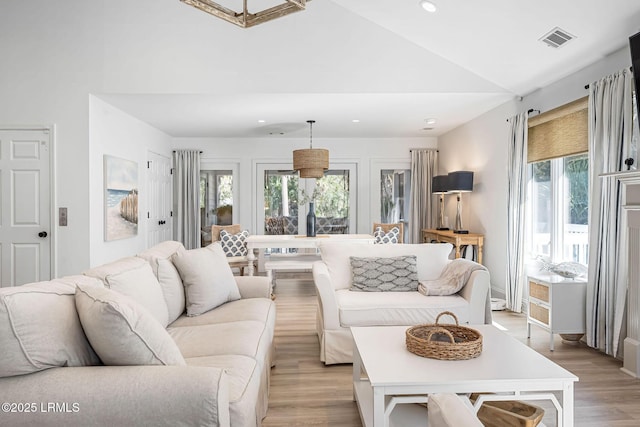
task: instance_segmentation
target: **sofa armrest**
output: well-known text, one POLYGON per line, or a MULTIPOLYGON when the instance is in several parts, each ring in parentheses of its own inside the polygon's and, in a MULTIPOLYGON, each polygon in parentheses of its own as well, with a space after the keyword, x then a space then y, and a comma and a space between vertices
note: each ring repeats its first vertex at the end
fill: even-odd
POLYGON ((469 324, 492 324, 490 294, 490 276, 488 270, 477 270, 472 272, 465 286, 460 290, 459 294, 469 302, 469 324))
POLYGON ((0 412, 0 425, 25 426, 89 426, 112 425, 163 426, 230 426, 228 376, 221 368, 185 366, 92 366, 54 368, 36 373, 0 379, 0 402, 16 403, 16 412, 0 412))
POLYGON ((338 307, 334 288, 331 281, 327 266, 323 261, 315 261, 312 266, 312 273, 314 282, 321 305, 322 315, 324 323, 323 328, 325 330, 336 330, 340 328, 338 307))
POLYGON ((271 280, 265 276, 234 276, 240 292, 242 299, 251 298, 271 298, 272 289, 271 286, 271 280))

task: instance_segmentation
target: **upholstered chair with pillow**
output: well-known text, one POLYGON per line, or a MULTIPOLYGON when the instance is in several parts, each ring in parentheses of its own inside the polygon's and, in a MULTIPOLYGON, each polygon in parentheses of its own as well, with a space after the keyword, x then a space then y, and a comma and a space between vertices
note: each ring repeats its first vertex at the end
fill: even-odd
MULTIPOLYGON (((242 230, 241 224, 233 224, 225 226, 212 225, 211 232, 213 242, 219 241, 224 251, 231 268, 238 268, 242 277, 244 274, 244 268, 248 266, 249 261, 247 255, 246 239, 249 235, 248 230, 242 230)), ((257 259, 254 264, 257 269, 257 259)))
POLYGON ((373 234, 375 239, 374 243, 378 244, 397 243, 403 244, 404 227, 404 223, 400 222, 401 223, 373 223, 373 234))

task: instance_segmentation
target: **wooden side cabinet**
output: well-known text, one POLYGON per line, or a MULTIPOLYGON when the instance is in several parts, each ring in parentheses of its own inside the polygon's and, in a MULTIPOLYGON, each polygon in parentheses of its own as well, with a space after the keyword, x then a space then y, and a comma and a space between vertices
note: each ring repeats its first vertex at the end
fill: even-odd
POLYGON ((533 324, 546 329, 550 334, 550 351, 554 350, 553 334, 584 334, 586 322, 586 279, 570 279, 554 274, 540 274, 528 277, 528 297, 529 303, 527 321, 527 338, 530 338, 531 326, 533 324))
POLYGON ((461 234, 455 233, 451 230, 422 229, 423 242, 426 243, 436 242, 441 243, 450 243, 454 245, 456 258, 460 258, 461 254, 460 251, 460 247, 464 245, 473 245, 477 246, 477 260, 479 264, 482 264, 484 235, 475 233, 461 234))

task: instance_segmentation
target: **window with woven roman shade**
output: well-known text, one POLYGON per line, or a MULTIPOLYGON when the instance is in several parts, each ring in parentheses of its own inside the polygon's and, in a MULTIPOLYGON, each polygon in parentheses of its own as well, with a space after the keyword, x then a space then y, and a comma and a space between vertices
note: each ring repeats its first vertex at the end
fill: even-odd
POLYGON ((527 158, 529 163, 586 153, 588 149, 588 96, 528 119, 528 135, 527 158))

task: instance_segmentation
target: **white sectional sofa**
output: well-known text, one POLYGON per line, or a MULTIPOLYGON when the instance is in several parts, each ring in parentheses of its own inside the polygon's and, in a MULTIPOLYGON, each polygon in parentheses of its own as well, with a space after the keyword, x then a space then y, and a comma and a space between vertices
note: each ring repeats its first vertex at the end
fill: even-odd
POLYGON ((434 280, 439 278, 446 265, 450 262, 451 244, 406 244, 368 245, 328 242, 321 242, 320 249, 322 260, 313 264, 312 272, 318 296, 317 331, 321 345, 320 358, 325 364, 352 363, 353 344, 349 328, 357 326, 410 325, 433 323, 438 314, 444 311, 451 311, 457 316, 460 323, 480 324, 491 323, 489 273, 485 269, 473 271, 463 288, 455 294, 446 296, 426 296, 416 291, 400 292, 364 292, 352 290, 352 272, 350 257, 381 258, 415 255, 417 263, 417 280, 434 280))
MULTIPOLYGON (((216 293, 218 307, 195 306, 198 295, 188 288, 194 282, 193 272, 183 270, 188 264, 182 259, 181 269, 176 269, 177 255, 200 254, 210 259, 215 246, 186 252, 180 243, 168 241, 147 250, 135 257, 129 257, 85 271, 82 275, 72 276, 0 290, 0 402, 6 402, 0 415, 0 425, 23 426, 259 426, 267 411, 270 369, 272 365, 275 310, 268 277, 233 277, 224 258, 206 266, 212 272, 210 291, 221 277, 234 282, 229 293, 216 293), (109 336, 119 323, 125 327, 120 335, 109 336), (118 355, 124 355, 127 361, 118 364, 118 355)), ((209 280, 206 273, 195 279, 209 280)))

